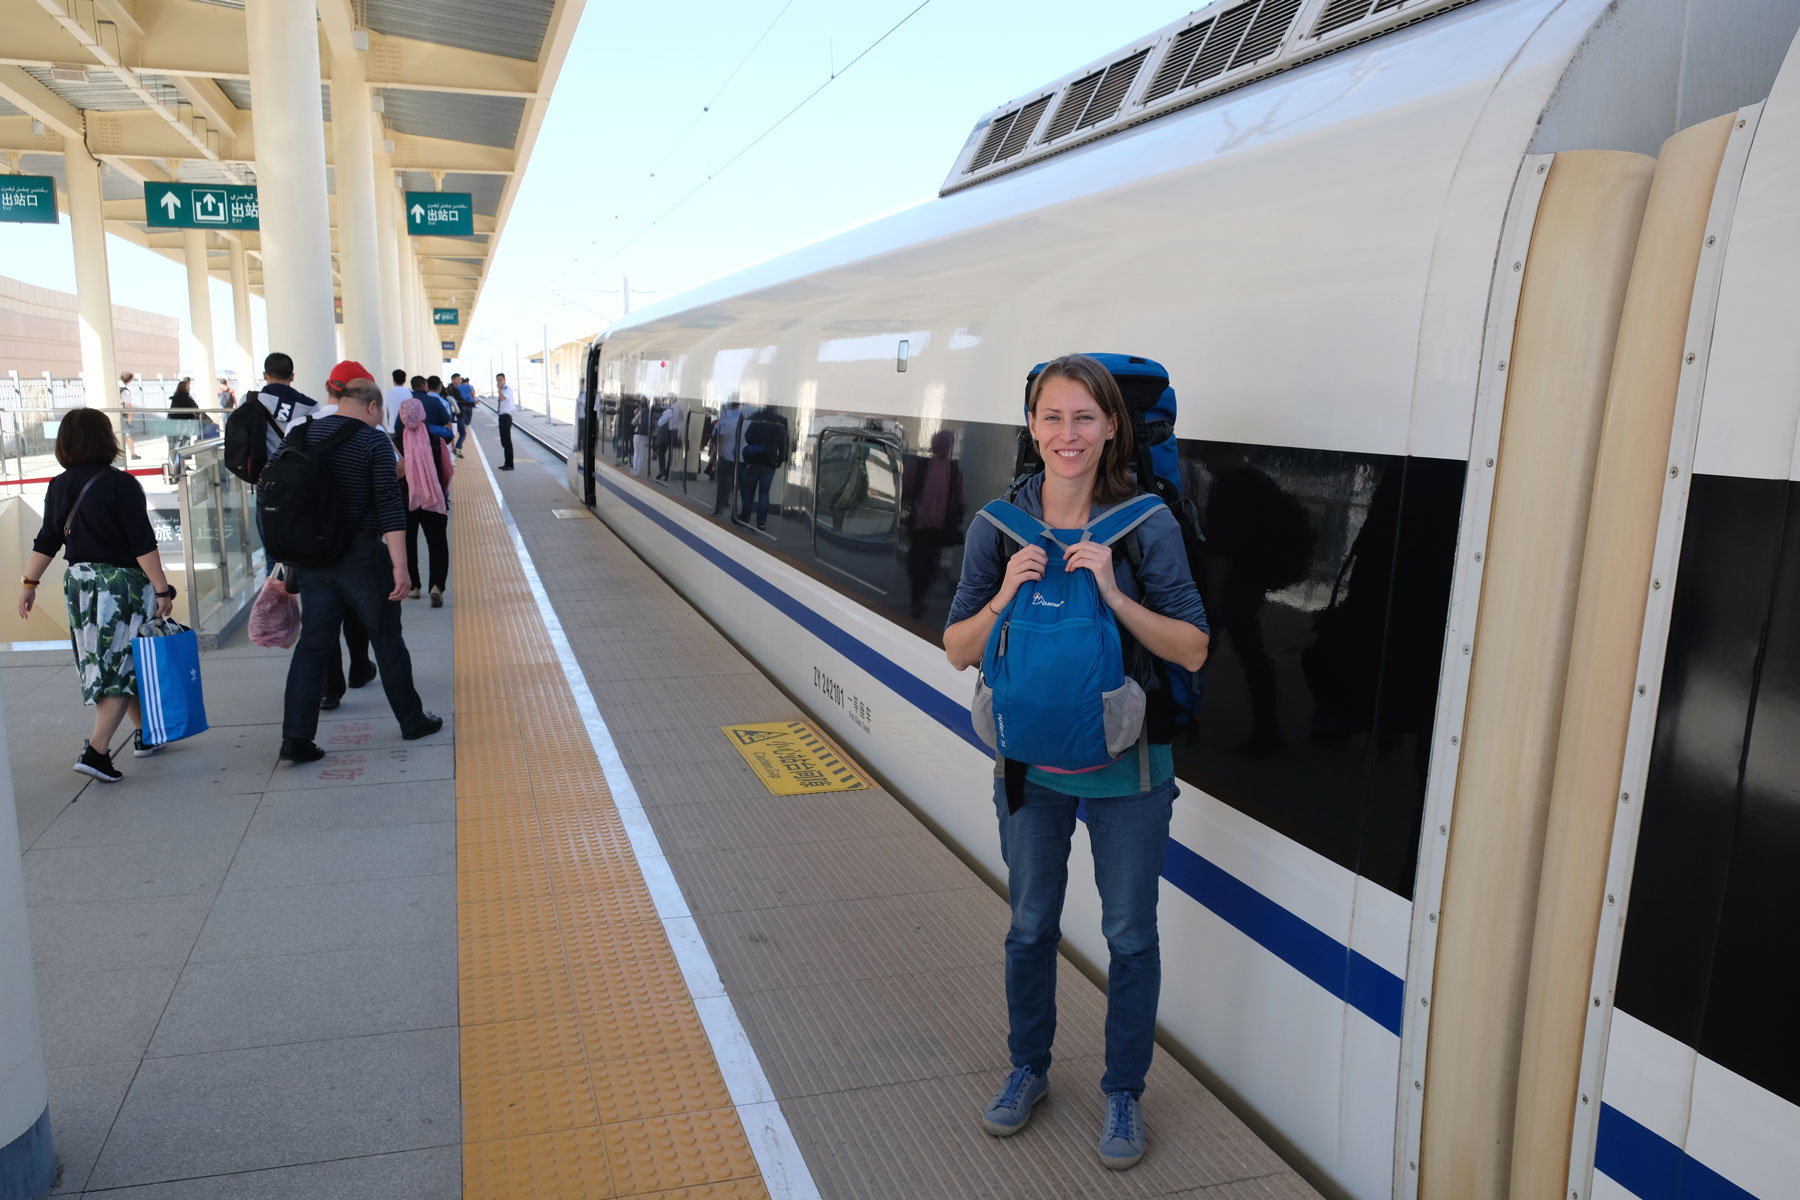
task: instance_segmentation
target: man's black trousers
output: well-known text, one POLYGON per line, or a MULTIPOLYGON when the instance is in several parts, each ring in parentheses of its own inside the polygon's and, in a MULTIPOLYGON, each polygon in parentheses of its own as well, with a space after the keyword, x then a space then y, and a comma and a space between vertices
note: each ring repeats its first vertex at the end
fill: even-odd
POLYGON ((513 463, 512 427, 513 419, 510 413, 498 415, 498 430, 503 452, 503 467, 511 467, 513 463))
POLYGON ((360 537, 350 551, 336 563, 300 571, 301 635, 291 660, 286 685, 282 736, 307 741, 315 739, 326 680, 337 651, 337 640, 347 612, 354 612, 369 632, 384 692, 403 732, 417 729, 423 720, 423 705, 414 687, 410 657, 402 636, 400 603, 387 598, 393 587, 392 565, 385 543, 372 537, 360 537))

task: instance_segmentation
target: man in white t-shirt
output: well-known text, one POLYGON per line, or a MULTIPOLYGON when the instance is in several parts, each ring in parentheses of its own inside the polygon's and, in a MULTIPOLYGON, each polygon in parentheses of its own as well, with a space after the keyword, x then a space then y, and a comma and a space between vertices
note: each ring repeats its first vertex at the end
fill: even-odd
POLYGON ((412 389, 408 385, 408 377, 403 369, 394 369, 391 374, 392 384, 384 393, 384 409, 387 414, 397 416, 401 403, 413 395, 412 389))
POLYGON ((496 374, 496 383, 498 422, 498 430, 503 452, 503 462, 498 470, 513 470, 512 422, 516 404, 515 391, 507 384, 505 374, 496 374))

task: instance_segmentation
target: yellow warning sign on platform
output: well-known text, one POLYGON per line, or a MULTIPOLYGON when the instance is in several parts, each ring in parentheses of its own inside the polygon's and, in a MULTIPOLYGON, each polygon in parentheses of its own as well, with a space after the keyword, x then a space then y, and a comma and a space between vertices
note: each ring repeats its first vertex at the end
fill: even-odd
POLYGON ((809 722, 785 721, 768 723, 732 725, 720 727, 770 792, 777 795, 798 795, 822 792, 863 790, 872 786, 860 773, 846 763, 809 722))

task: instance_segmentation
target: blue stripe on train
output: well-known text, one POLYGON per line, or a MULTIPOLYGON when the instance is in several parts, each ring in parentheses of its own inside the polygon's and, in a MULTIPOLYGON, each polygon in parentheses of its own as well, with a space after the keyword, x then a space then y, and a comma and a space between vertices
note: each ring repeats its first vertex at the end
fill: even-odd
POLYGON ((1642 1200, 1758 1200, 1755 1196, 1688 1155, 1682 1149, 1611 1106, 1602 1103, 1597 1134, 1595 1168, 1642 1200))
MULTIPOLYGON (((1312 981, 1398 1036, 1402 1030, 1404 980, 1327 934, 1172 838, 1165 854, 1163 875, 1170 883, 1312 981)), ((611 480, 604 471, 596 471, 596 482, 934 720, 985 755, 992 752, 974 733, 968 708, 958 704, 776 586, 611 480)))

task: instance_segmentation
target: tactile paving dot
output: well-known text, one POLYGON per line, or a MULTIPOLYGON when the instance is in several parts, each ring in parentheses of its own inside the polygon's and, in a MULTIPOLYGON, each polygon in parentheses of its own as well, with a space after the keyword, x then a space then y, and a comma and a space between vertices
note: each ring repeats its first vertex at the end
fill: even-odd
POLYGON ((579 1021, 571 1013, 514 1021, 462 1026, 461 1032, 461 1074, 466 1079, 567 1066, 586 1061, 579 1021))
POLYGON ((492 870, 459 872, 458 878, 458 902, 464 904, 531 897, 547 897, 554 889, 546 868, 525 866, 492 870))
POLYGON ((460 1024, 469 1025, 519 1020, 575 1011, 573 997, 564 968, 549 971, 467 978, 459 980, 460 1024))
POLYGON ((654 1118, 603 1127, 608 1162, 612 1169, 615 1191, 620 1196, 721 1182, 754 1174, 757 1170, 754 1157, 733 1109, 724 1109, 654 1118))
POLYGON ((459 976, 463 979, 564 969, 562 936, 554 931, 533 931, 525 933, 486 938, 468 938, 459 940, 459 976))
POLYGON ((546 864, 541 847, 535 841, 525 840, 514 842, 458 842, 457 865, 459 872, 472 872, 503 869, 544 869, 546 864))
POLYGON ((641 1006, 675 1003, 687 997, 686 985, 679 967, 671 954, 664 957, 633 961, 625 960, 602 965, 571 966, 570 977, 577 1009, 585 1011, 624 1005, 641 1006))
POLYGON ((710 1051, 710 1044, 699 1018, 690 1001, 684 998, 678 1003, 637 1007, 618 1007, 580 1012, 578 1016, 589 1061, 593 1063, 622 1058, 638 1058, 656 1054, 695 1050, 710 1051))
POLYGON ((561 894, 556 897, 556 906, 564 923, 579 929, 618 921, 649 920, 657 915, 647 890, 640 884, 637 889, 629 891, 623 889, 613 892, 588 892, 561 894))
POLYGON ((672 958, 673 952, 661 921, 624 921, 608 924, 563 930, 563 940, 571 965, 602 967, 621 961, 672 958))
POLYGON ((769 1194, 760 1177, 752 1177, 667 1191, 640 1194, 637 1200, 769 1200, 769 1194))
POLYGON ((465 1144, 463 1159, 463 1200, 607 1200, 614 1195, 601 1132, 592 1126, 545 1134, 465 1144))
POLYGON ((596 1124, 598 1116, 587 1071, 577 1065, 462 1080, 464 1140, 472 1142, 561 1130, 596 1124))
POLYGON ((730 1097, 709 1050, 696 1053, 667 1054, 638 1059, 615 1060, 594 1065, 591 1071, 595 1097, 603 1124, 612 1124, 659 1116, 729 1107, 730 1097))
POLYGON ((458 936, 462 938, 495 937, 528 932, 555 930, 558 926, 558 909, 549 895, 459 904, 458 909, 458 936))

